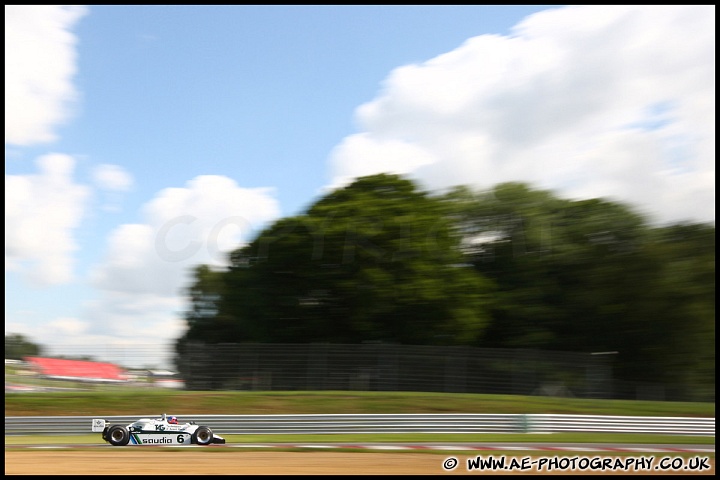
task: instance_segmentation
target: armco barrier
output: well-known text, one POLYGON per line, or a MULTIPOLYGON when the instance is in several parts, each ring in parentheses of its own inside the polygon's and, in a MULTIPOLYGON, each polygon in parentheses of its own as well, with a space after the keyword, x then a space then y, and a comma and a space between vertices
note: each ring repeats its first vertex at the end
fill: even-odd
MULTIPOLYGON (((225 434, 293 434, 404 433, 544 433, 577 432, 635 433, 701 436, 715 436, 715 418, 675 417, 609 416, 537 414, 315 414, 283 415, 202 415, 170 413, 177 416, 181 422, 192 421, 210 426, 215 431, 225 434)), ((103 418, 112 423, 128 424, 140 418, 158 418, 160 414, 144 414, 133 416, 104 416, 100 414, 93 416, 41 416, 5 417, 5 435, 90 434, 91 418, 103 418)))

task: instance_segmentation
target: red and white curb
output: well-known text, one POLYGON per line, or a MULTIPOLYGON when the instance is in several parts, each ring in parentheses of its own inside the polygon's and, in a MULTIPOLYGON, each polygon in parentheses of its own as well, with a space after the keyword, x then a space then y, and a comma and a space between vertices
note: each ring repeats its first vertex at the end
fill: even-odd
POLYGON ((655 453, 715 453, 714 446, 663 447, 659 446, 638 447, 594 446, 590 447, 570 446, 516 445, 484 445, 480 446, 468 445, 376 445, 341 444, 324 445, 318 444, 238 444, 225 446, 245 448, 257 448, 261 449, 270 448, 299 449, 352 449, 398 451, 417 451, 421 450, 428 451, 554 451, 577 452, 655 453))

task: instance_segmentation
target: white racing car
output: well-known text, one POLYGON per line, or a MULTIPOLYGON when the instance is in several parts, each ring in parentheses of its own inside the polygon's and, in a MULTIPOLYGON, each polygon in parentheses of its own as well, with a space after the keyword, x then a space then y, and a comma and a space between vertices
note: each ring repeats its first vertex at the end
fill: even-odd
POLYGON ((92 419, 92 432, 102 432, 102 439, 114 446, 135 445, 184 445, 193 444, 197 445, 226 444, 225 439, 213 433, 209 427, 191 422, 180 424, 176 417, 164 414, 158 419, 142 418, 128 425, 122 425, 118 424, 112 425, 104 419, 92 419))

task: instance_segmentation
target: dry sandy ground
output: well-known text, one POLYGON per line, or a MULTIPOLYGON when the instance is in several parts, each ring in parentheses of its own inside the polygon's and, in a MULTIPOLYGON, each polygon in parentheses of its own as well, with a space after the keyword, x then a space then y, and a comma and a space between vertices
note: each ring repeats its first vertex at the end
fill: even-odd
MULTIPOLYGON (((136 451, 68 451, 34 450, 10 450, 5 452, 5 475, 176 475, 313 475, 395 475, 488 474, 489 472, 467 471, 466 460, 475 456, 471 454, 390 453, 304 452, 231 451, 162 451, 158 449, 136 451), (459 465, 451 471, 443 470, 443 462, 454 455, 459 461, 459 465)), ((711 459, 711 469, 703 473, 714 475, 715 469, 714 459, 711 459)), ((534 471, 492 472, 493 474, 506 473, 538 473, 534 471)), ((612 472, 582 471, 583 474, 607 474, 612 472)), ((571 473, 555 471, 551 474, 571 473)), ((647 471, 641 474, 660 473, 647 471)), ((632 472, 613 472, 621 474, 627 474, 632 472)))

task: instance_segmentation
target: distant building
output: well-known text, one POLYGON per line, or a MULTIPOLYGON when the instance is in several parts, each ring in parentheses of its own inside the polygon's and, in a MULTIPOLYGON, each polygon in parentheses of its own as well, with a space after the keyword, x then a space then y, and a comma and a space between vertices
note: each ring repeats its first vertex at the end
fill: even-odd
POLYGON ((128 379, 126 372, 120 367, 115 364, 80 360, 74 360, 39 357, 25 357, 25 363, 38 375, 50 379, 103 383, 126 382, 128 379))

